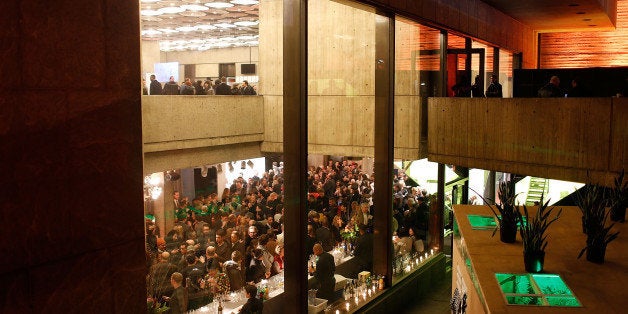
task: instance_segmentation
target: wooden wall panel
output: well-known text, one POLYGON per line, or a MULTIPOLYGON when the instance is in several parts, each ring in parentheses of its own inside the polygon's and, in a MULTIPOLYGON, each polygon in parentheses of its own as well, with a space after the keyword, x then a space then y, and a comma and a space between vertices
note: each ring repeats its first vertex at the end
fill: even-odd
POLYGON ((628 0, 617 0, 617 19, 615 31, 589 32, 547 33, 541 35, 540 45, 541 49, 540 67, 544 69, 561 68, 617 67, 622 66, 628 66, 628 0))
POLYGON ((428 156, 434 161, 472 167, 583 182, 587 181, 587 171, 595 178, 605 182, 626 165, 626 149, 627 132, 622 129, 623 122, 628 120, 626 102, 618 101, 613 110, 611 119, 611 98, 555 99, 528 98, 504 99, 429 98, 429 121, 428 156))
POLYGON ((628 97, 624 97, 620 98, 612 98, 613 107, 612 110, 611 149, 610 165, 612 169, 624 169, 628 172, 628 128, 626 127, 626 123, 628 115, 628 97))

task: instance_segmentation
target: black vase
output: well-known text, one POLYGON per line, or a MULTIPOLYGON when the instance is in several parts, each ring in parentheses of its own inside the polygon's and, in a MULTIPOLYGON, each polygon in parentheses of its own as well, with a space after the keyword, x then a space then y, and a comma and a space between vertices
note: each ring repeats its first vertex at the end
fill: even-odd
POLYGON ((517 229, 517 225, 516 222, 511 223, 502 221, 500 224, 500 240, 505 243, 514 243, 516 240, 517 229))
POLYGON ((537 252, 528 252, 524 251, 524 259, 525 271, 531 273, 539 273, 543 271, 545 251, 537 252))
POLYGON ((606 246, 605 245, 603 246, 591 246, 587 247, 586 258, 589 261, 594 263, 603 264, 604 262, 606 246))
POLYGON ((610 217, 611 220, 617 222, 622 222, 622 224, 625 220, 626 211, 626 207, 624 206, 615 206, 611 208, 610 217))

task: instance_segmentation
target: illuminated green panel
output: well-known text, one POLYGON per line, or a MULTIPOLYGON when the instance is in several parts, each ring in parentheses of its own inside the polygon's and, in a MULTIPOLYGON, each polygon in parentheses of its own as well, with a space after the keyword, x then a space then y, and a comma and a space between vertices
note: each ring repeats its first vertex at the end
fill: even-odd
POLYGON ((549 304, 549 306, 554 306, 573 307, 580 307, 581 305, 578 300, 574 297, 559 297, 547 296, 546 298, 549 304))
POLYGON ((564 282, 558 275, 550 274, 533 274, 532 276, 543 294, 556 295, 567 295, 571 296, 573 294, 564 282))
POLYGON ((543 305, 543 301, 541 297, 537 296, 508 296, 506 298, 509 305, 532 305, 541 306, 543 305))
POLYGON ((555 274, 524 274, 496 273, 495 276, 508 304, 513 305, 555 306, 556 307, 578 307, 582 306, 559 275, 555 274))
POLYGON ((497 224, 493 216, 475 215, 468 214, 467 216, 471 225, 472 229, 477 230, 493 230, 497 225, 497 224))
POLYGON ((530 281, 530 277, 526 274, 515 274, 497 273, 496 276, 502 291, 505 294, 538 294, 535 290, 530 281))

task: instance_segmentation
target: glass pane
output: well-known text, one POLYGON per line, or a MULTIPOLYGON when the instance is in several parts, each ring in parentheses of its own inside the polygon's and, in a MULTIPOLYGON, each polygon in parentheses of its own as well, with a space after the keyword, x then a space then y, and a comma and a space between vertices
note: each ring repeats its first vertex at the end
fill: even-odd
POLYGON ((546 298, 550 306, 554 306, 575 307, 580 307, 581 305, 579 301, 574 297, 554 297, 548 296, 546 298))
POLYGON ((469 214, 467 216, 471 225, 472 229, 479 230, 492 230, 497 227, 497 224, 494 216, 473 215, 469 214))
POLYGON ((374 190, 374 143, 376 15, 371 8, 358 4, 324 0, 308 2, 308 193, 307 201, 308 219, 306 238, 310 266, 317 267, 324 253, 313 250, 314 246, 320 245, 322 251, 330 254, 334 261, 333 271, 317 272, 308 282, 310 293, 320 299, 326 300, 332 312, 348 307, 352 310, 368 301, 370 295, 363 287, 371 287, 376 281, 364 274, 373 272, 373 221, 374 211, 372 198, 374 190), (334 275, 335 285, 322 279, 334 275))
POLYGON ((561 295, 572 295, 570 290, 562 279, 557 275, 536 274, 532 275, 532 276, 536 282, 540 289, 542 293, 546 294, 561 295))
POLYGON ((512 65, 513 61, 512 56, 512 52, 506 50, 500 49, 499 64, 499 70, 500 74, 499 76, 499 80, 502 85, 503 98, 509 98, 513 97, 513 74, 512 65))
POLYGON ((506 299, 508 304, 513 305, 534 305, 538 306, 543 305, 543 300, 541 297, 537 296, 507 296, 506 299))
POLYGON ((495 275, 502 290, 504 294, 533 294, 537 293, 537 292, 531 282, 530 277, 526 274, 512 274, 496 273, 495 275))

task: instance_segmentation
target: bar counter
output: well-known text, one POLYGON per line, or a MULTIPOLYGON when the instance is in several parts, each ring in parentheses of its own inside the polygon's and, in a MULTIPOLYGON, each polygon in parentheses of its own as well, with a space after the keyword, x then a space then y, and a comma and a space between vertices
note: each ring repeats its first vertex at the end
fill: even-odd
MULTIPOLYGON (((586 243, 586 235, 582 232, 580 208, 562 206, 562 216, 550 226, 547 233, 548 244, 545 253, 544 274, 558 274, 563 280, 580 303, 582 307, 539 306, 533 305, 508 305, 495 275, 497 273, 525 274, 523 259, 523 249, 520 234, 517 234, 517 242, 510 244, 502 243, 499 238, 499 231, 492 237, 493 230, 484 230, 472 229, 467 214, 493 216, 491 210, 486 206, 456 205, 454 209, 456 224, 454 239, 452 278, 452 294, 457 288, 461 295, 466 292, 466 313, 621 313, 626 313, 628 306, 628 293, 625 288, 628 281, 628 223, 616 223, 612 230, 620 231, 619 237, 607 246, 605 264, 594 264, 585 259, 586 252, 580 259, 576 258, 586 243)), ((535 206, 531 211, 531 217, 536 211, 535 206)), ((552 213, 552 217, 558 212, 558 208, 552 213)))

